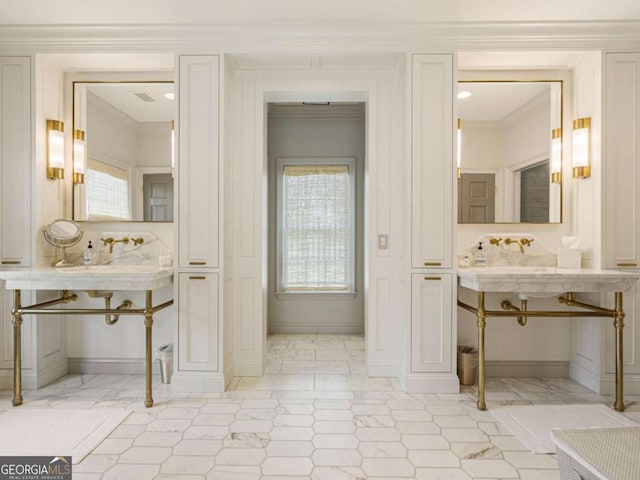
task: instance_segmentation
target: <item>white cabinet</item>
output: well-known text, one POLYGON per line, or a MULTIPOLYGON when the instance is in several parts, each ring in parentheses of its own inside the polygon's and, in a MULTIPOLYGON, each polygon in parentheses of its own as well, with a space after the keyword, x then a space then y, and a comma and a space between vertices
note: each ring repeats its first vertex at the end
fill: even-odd
POLYGON ((31 59, 27 57, 0 57, 0 221, 0 264, 5 265, 29 266, 31 247, 31 140, 32 136, 31 113, 31 59))
POLYGON ((221 349, 222 327, 220 320, 222 301, 220 251, 220 170, 219 134, 220 120, 220 58, 216 55, 184 55, 179 57, 178 93, 179 99, 178 140, 179 157, 177 163, 178 205, 178 233, 177 246, 178 272, 176 276, 176 306, 178 314, 177 345, 177 368, 172 379, 172 389, 179 391, 223 391, 225 386, 222 371, 222 353, 221 349))
POLYGON ((411 325, 411 371, 415 373, 452 372, 453 333, 452 322, 453 305, 454 299, 453 292, 454 274, 437 272, 412 274, 411 325))
MULTIPOLYGON (((604 136, 603 149, 604 210, 602 236, 604 247, 605 266, 609 268, 637 270, 640 264, 640 57, 638 53, 610 53, 606 55, 604 136)), ((623 298, 625 315, 623 359, 625 378, 625 393, 640 393, 640 383, 637 379, 640 374, 640 282, 635 288, 625 293, 623 298)), ((610 379, 604 391, 612 391, 612 380, 615 369, 615 332, 611 322, 607 321, 604 326, 605 350, 597 367, 610 379)), ((612 294, 607 294, 607 305, 612 308, 614 303, 612 294)))
POLYGON ((453 112, 453 55, 418 54, 413 56, 412 69, 412 149, 411 176, 411 230, 412 268, 437 267, 452 268, 452 244, 454 220, 453 203, 454 186, 453 145, 452 139, 454 127, 453 112))
POLYGON ((416 54, 412 56, 411 89, 411 169, 410 173, 411 201, 411 303, 410 356, 405 384, 406 391, 420 393, 458 393, 459 383, 455 371, 455 347, 456 323, 454 289, 456 274, 452 264, 455 247, 454 220, 455 169, 453 162, 454 102, 453 95, 454 89, 453 54, 416 54))
POLYGON ((639 262, 640 234, 640 68, 640 53, 616 53, 607 55, 606 62, 605 117, 605 150, 603 155, 605 206, 603 240, 606 246, 606 266, 610 268, 637 267, 639 262))
POLYGON ((179 181, 178 207, 179 213, 179 231, 178 246, 179 267, 207 267, 214 268, 219 266, 219 66, 219 56, 180 56, 179 65, 179 154, 178 159, 179 181))
POLYGON ((214 372, 219 370, 219 341, 220 337, 219 326, 219 285, 218 274, 212 273, 180 273, 178 278, 179 290, 178 298, 179 332, 179 360, 178 370, 183 371, 203 371, 214 372))

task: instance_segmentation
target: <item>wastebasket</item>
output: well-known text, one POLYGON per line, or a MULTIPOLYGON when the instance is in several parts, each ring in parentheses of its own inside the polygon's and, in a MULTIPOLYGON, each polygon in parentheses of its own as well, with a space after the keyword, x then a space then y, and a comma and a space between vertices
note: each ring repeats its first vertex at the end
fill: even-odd
POLYGON ((158 359, 159 363, 161 378, 162 383, 169 384, 171 383, 171 378, 173 370, 173 344, 166 344, 168 345, 161 346, 156 354, 156 358, 158 359))
POLYGON ((457 372, 461 384, 467 386, 475 384, 478 361, 478 351, 473 347, 469 346, 459 345, 457 348, 457 372))

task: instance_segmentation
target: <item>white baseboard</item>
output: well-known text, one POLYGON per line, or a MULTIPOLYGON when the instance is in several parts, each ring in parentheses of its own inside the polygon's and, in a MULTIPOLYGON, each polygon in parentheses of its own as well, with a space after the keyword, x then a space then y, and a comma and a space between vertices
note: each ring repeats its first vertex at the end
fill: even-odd
POLYGON ((412 373, 398 379, 407 393, 459 393, 459 381, 457 375, 449 373, 426 373, 422 374, 416 373, 412 373))
MULTIPOLYGON (((76 357, 72 358, 68 358, 68 372, 75 374, 136 374, 145 375, 145 360, 141 358, 122 359, 112 358, 83 358, 76 357)), ((153 374, 160 374, 158 361, 152 361, 152 370, 153 374)))
POLYGON ((367 373, 369 377, 397 377, 398 373, 397 366, 389 364, 367 364, 367 373))
POLYGON ((233 376, 238 377, 244 376, 253 377, 259 377, 263 375, 263 367, 262 363, 236 363, 233 367, 233 376))
POLYGON ((178 392, 210 393, 212 392, 221 393, 225 391, 225 383, 224 374, 217 372, 174 371, 171 381, 171 391, 178 392))
POLYGON ((32 387, 23 380, 23 386, 27 389, 38 389, 62 377, 68 373, 68 365, 67 358, 65 358, 57 364, 50 365, 37 372, 34 378, 34 384, 32 387))
POLYGON ((333 324, 311 323, 298 324, 286 323, 278 323, 270 322, 268 327, 269 329, 269 334, 303 334, 307 333, 332 334, 355 334, 360 335, 364 334, 363 326, 361 323, 351 324, 333 324))
MULTIPOLYGON (((66 359, 58 364, 51 365, 37 372, 32 369, 23 369, 21 377, 22 387, 25 390, 36 390, 43 387, 67 374, 68 370, 66 359)), ((13 369, 0 369, 0 389, 13 390, 13 369)))
MULTIPOLYGON (((13 369, 0 369, 0 390, 13 390, 13 369)), ((23 377, 25 373, 23 370, 23 377)))
POLYGON ((602 393, 600 381, 600 376, 594 372, 585 369, 578 366, 571 362, 569 377, 575 381, 588 388, 598 394, 602 393))
MULTIPOLYGON (((624 374, 623 391, 624 395, 640 395, 640 374, 624 374)), ((615 395, 615 374, 605 374, 600 380, 599 384, 600 390, 600 394, 607 395, 615 395)))
POLYGON ((233 379, 234 370, 233 357, 233 352, 229 352, 225 357, 223 363, 223 374, 224 378, 225 390, 227 389, 233 379))
POLYGON ((570 376, 569 361, 485 361, 486 377, 519 377, 524 378, 528 377, 549 378, 566 378, 570 376))

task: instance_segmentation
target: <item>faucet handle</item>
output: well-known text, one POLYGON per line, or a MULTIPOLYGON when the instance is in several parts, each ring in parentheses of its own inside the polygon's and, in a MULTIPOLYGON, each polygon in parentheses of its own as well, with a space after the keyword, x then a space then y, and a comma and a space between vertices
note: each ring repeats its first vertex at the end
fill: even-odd
POLYGON ((115 241, 113 237, 109 237, 105 238, 100 238, 100 239, 106 247, 107 244, 108 245, 112 245, 114 242, 115 241))
POLYGON ((529 239, 525 238, 522 238, 520 241, 523 245, 530 246, 531 244, 534 240, 533 238, 529 239))
POLYGON ((502 238, 492 238, 494 237, 490 238, 490 244, 493 245, 499 246, 501 241, 502 241, 502 238))
POLYGON ((145 238, 141 237, 134 238, 132 236, 131 241, 133 242, 134 246, 136 246, 140 244, 144 243, 144 239, 145 238))

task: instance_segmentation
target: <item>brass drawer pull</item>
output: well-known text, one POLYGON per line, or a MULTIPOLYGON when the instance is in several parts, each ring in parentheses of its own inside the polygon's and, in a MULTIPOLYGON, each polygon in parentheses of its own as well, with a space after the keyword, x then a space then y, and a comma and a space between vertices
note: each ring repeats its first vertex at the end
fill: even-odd
POLYGON ((206 265, 206 262, 204 261, 191 261, 190 260, 189 265, 206 265))
POLYGON ((1 264, 6 265, 16 265, 22 263, 19 261, 4 261, 4 259, 1 263, 1 264))
POLYGON ((440 266, 442 265, 441 262, 424 262, 424 266, 440 266))
POLYGON ((189 276, 189 279, 192 280, 205 280, 206 278, 206 276, 189 276))
POLYGON ((441 280, 441 277, 438 277, 426 276, 425 275, 424 280, 434 280, 438 281, 441 280))
POLYGON ((631 262, 623 262, 621 263, 617 263, 617 266, 620 267, 637 267, 637 263, 631 262))

